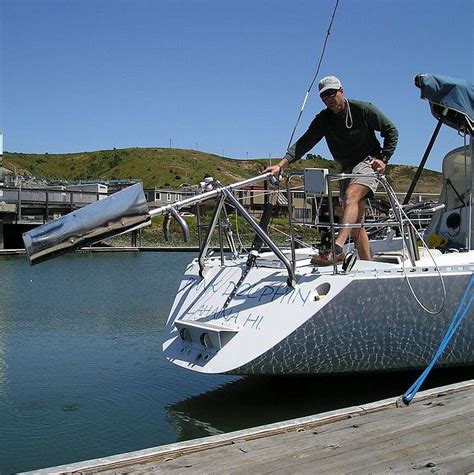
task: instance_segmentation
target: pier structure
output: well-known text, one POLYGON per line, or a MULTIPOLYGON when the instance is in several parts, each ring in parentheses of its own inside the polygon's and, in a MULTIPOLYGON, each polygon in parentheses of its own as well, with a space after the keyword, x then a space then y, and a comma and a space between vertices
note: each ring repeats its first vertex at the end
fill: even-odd
MULTIPOLYGON (((0 250, 17 249, 23 249, 22 234, 29 230, 108 196, 110 191, 107 185, 93 183, 85 184, 51 187, 37 188, 20 186, 14 187, 0 185, 0 250)), ((311 214, 316 211, 309 206, 304 197, 295 196, 293 200, 296 217, 295 223, 314 224, 325 221, 327 214, 327 204, 318 207, 318 220, 311 214)), ((188 195, 192 195, 196 191, 182 190, 154 189, 145 191, 150 207, 169 203, 188 195), (158 195, 162 201, 157 200, 158 195)), ((243 203, 251 214, 260 213, 263 208, 263 197, 262 193, 252 196, 257 190, 246 190, 247 195, 243 197, 243 203)), ((375 219, 380 217, 380 213, 388 213, 388 205, 376 194, 375 198, 367 204, 367 215, 375 219)), ((418 193, 412 197, 417 202, 433 200, 439 195, 418 193)), ((131 239, 131 246, 136 247, 139 243, 139 236, 135 232, 131 239)), ((288 201, 278 203, 286 210, 288 201)), ((337 191, 334 198, 337 203, 339 199, 337 191)), ((398 194, 399 198, 403 198, 404 194, 398 194)), ((423 220, 425 225, 429 218, 423 220)), ((420 216, 420 226, 422 220, 420 216)))

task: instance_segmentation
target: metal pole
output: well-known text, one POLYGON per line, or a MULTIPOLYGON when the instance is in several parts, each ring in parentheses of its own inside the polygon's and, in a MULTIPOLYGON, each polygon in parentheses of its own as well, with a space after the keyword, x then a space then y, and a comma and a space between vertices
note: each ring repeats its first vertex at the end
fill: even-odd
MULTIPOLYGON (((224 266, 224 257, 223 242, 222 229, 222 225, 220 217, 219 216, 217 224, 218 230, 218 237, 219 241, 220 253, 221 265, 224 266)), ((225 207, 226 206, 222 207, 225 208, 225 207)))
POLYGON ((328 201, 329 213, 330 224, 331 244, 331 249, 333 260, 333 270, 336 275, 337 273, 337 263, 336 259, 335 238, 335 232, 334 213, 332 196, 331 183, 331 176, 327 174, 326 179, 328 182, 328 197, 329 203, 328 201))
POLYGON ((291 255, 292 267, 295 272, 296 266, 296 258, 295 241, 294 237, 293 216, 293 201, 292 192, 290 186, 290 181, 292 177, 297 175, 290 175, 287 180, 287 193, 288 203, 289 231, 290 237, 291 255))
POLYGON ((153 209, 149 212, 149 216, 152 217, 158 215, 164 214, 169 211, 171 207, 178 209, 185 206, 195 204, 217 196, 222 193, 223 190, 232 190, 240 187, 254 184, 263 181, 272 177, 272 173, 269 172, 264 174, 232 184, 203 193, 191 197, 168 205, 153 209))
POLYGON ((446 115, 448 111, 448 108, 444 108, 442 114, 439 119, 429 143, 414 177, 411 183, 408 191, 402 204, 407 205, 411 197, 418 181, 424 168, 426 162, 442 125, 444 122, 446 115))
POLYGON ((18 215, 17 222, 18 222, 22 220, 22 212, 21 195, 21 185, 19 189, 18 187, 18 215))
POLYGON ((219 219, 220 214, 224 203, 224 196, 221 195, 219 201, 216 206, 212 220, 209 226, 205 240, 200 252, 198 259, 200 270, 199 274, 203 278, 205 278, 205 261, 207 257, 207 254, 210 243, 211 242, 212 234, 219 219))
POLYGON ((201 251, 202 247, 202 243, 201 226, 201 217, 200 208, 200 204, 199 201, 196 205, 196 225, 198 236, 198 240, 199 248, 201 251))
POLYGON ((46 216, 46 221, 49 221, 49 190, 46 190, 46 198, 45 202, 46 216))
MULTIPOLYGON (((470 172, 471 176, 468 179, 470 183, 468 201, 469 199, 469 209, 468 207, 469 214, 468 223, 467 244, 467 248, 471 250, 474 249, 474 234, 473 229, 474 219, 473 215, 474 211, 474 206, 472 186, 474 185, 474 168, 472 164, 474 148, 473 138, 471 134, 469 137, 469 146, 470 168, 470 172)), ((467 147, 465 147, 466 151, 467 154, 467 147)))
POLYGON ((232 194, 228 189, 224 188, 222 191, 227 199, 247 221, 262 240, 269 247, 285 266, 288 272, 288 285, 294 288, 296 287, 296 275, 291 263, 282 252, 249 214, 245 208, 241 204, 232 194))

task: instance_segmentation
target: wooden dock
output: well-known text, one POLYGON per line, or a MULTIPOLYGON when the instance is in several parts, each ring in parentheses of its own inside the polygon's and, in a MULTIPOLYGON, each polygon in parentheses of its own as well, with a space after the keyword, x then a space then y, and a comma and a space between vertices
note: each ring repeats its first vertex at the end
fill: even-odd
POLYGON ((104 473, 108 474, 151 473, 204 474, 311 474, 326 473, 330 474, 409 473, 474 474, 474 379, 466 382, 420 392, 408 408, 395 398, 255 428, 98 459, 40 470, 31 473, 104 473))

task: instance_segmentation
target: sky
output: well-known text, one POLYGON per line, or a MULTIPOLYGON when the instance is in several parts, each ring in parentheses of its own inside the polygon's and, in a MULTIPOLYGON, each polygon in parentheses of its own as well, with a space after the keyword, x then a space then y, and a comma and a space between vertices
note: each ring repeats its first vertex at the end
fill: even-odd
MULTIPOLYGON (((194 149, 233 158, 266 158, 274 160, 284 155, 304 97, 314 75, 336 0, 0 0, 0 128, 3 132, 5 151, 28 153, 68 153, 130 147, 166 147, 194 149)), ((391 163, 414 165, 419 163, 436 124, 413 81, 417 73, 434 73, 473 81, 474 0, 340 0, 318 78, 334 74, 342 80, 346 97, 373 103, 393 121, 399 130, 400 139, 391 163)), ((441 159, 448 150, 464 143, 453 129, 443 127, 426 168, 441 170, 441 159)), ((315 84, 295 135, 295 139, 302 135, 314 116, 324 107, 315 84)), ((310 152, 330 158, 326 145, 322 142, 310 152)))

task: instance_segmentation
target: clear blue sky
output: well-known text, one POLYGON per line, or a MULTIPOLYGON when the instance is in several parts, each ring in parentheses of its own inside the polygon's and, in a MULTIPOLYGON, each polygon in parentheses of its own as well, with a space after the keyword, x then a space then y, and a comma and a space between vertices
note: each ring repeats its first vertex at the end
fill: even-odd
MULTIPOLYGON (((191 148, 236 158, 281 157, 284 153, 304 96, 315 70, 336 0, 0 0, 1 32, 1 93, 0 128, 3 132, 5 150, 19 152, 56 153, 130 147, 169 147, 191 148)), ((426 102, 421 100, 411 78, 419 72, 428 72, 473 80, 473 0, 341 0, 319 77, 333 73, 341 78, 346 97, 373 102, 400 128, 400 142, 392 162, 417 165, 435 125, 426 102)), ((453 130, 445 129, 427 167, 439 170, 441 157, 448 148, 463 144, 453 130)), ((302 135, 315 114, 323 107, 315 86, 295 137, 302 135)), ((319 144, 311 152, 330 157, 325 144, 319 144)))

